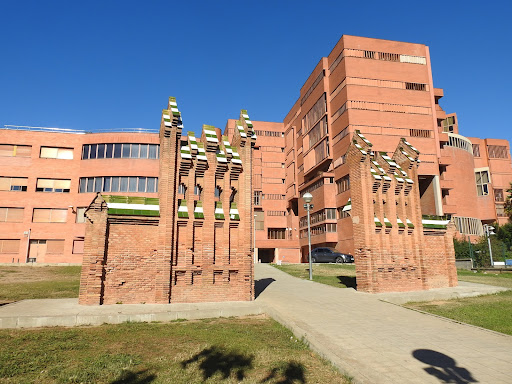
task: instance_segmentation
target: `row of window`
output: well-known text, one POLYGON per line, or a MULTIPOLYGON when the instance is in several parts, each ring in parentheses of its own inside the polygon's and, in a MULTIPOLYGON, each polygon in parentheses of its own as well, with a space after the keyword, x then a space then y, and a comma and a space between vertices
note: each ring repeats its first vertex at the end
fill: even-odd
MULTIPOLYGON (((87 144, 82 146, 82 159, 126 158, 155 159, 159 159, 159 144, 123 143, 109 143, 107 144, 87 144)), ((40 151, 40 158, 55 159, 63 159, 72 160, 74 157, 74 148, 60 147, 41 146, 40 151)), ((26 145, 0 144, 0 157, 31 157, 32 146, 26 145)))
POLYGON ((119 177, 109 176, 104 177, 86 177, 80 178, 79 193, 100 192, 139 192, 154 193, 158 192, 158 178, 154 177, 124 176, 119 177))
POLYGON ((255 130, 255 134, 258 136, 262 136, 279 137, 284 137, 284 132, 274 131, 259 130, 255 130))
MULTIPOLYGON (((310 215, 310 224, 314 224, 327 220, 335 220, 336 218, 336 209, 334 208, 326 208, 321 210, 320 210, 311 214, 310 215)), ((300 218, 299 223, 299 227, 303 227, 307 226, 307 216, 304 216, 300 218)))
MULTIPOLYGON (((67 223, 68 212, 68 208, 33 208, 32 222, 37 223, 67 223)), ((24 208, 20 207, 0 207, 0 222, 4 222, 19 223, 23 222, 24 212, 24 208)), ((85 219, 84 212, 85 214, 86 207, 77 207, 76 212, 75 223, 84 223, 85 219)))
POLYGON ((122 158, 153 159, 159 159, 159 145, 157 144, 122 143, 113 143, 111 144, 91 144, 83 145, 82 152, 82 159, 99 159, 122 158))
MULTIPOLYGON (((29 245, 29 261, 34 262, 42 258, 47 254, 64 254, 65 240, 63 239, 31 239, 29 245)), ((0 239, 0 254, 18 254, 20 250, 21 240, 19 239, 0 239)), ((72 251, 73 254, 82 254, 84 250, 84 239, 74 239, 72 251)))
MULTIPOLYGON (((316 225, 318 226, 311 227, 311 236, 320 235, 320 234, 337 232, 337 224, 333 223, 325 223, 327 224, 316 225)), ((304 229, 300 231, 300 238, 307 238, 308 236, 308 229, 304 229)))

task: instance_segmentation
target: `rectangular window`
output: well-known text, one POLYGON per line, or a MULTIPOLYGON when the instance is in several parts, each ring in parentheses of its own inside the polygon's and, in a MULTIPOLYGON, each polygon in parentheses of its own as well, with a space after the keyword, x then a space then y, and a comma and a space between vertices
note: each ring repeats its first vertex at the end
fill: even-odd
POLYGON ((344 207, 344 206, 337 208, 338 214, 338 219, 343 219, 349 217, 350 217, 349 211, 343 211, 344 207))
POLYGON ((405 88, 409 90, 425 91, 426 89, 426 84, 405 82, 405 88))
POLYGON ((123 158, 129 158, 130 156, 130 154, 131 144, 123 144, 122 155, 123 158))
POLYGON ((474 144, 472 145, 473 153, 474 157, 480 157, 480 148, 479 144, 474 144))
POLYGON ((0 239, 0 254, 15 254, 19 253, 20 244, 20 240, 18 239, 0 239))
POLYGON ((490 182, 488 171, 476 171, 475 174, 476 181, 477 187, 477 195, 480 196, 485 196, 489 194, 489 186, 488 186, 490 182))
POLYGON ((73 240, 73 248, 72 253, 75 254, 83 254, 84 252, 84 240, 80 239, 78 240, 73 240))
POLYGON ((505 212, 504 205, 502 204, 497 204, 496 207, 496 212, 498 217, 505 217, 508 215, 505 212))
POLYGON ((42 146, 40 150, 40 158, 65 159, 73 159, 73 148, 50 147, 42 146))
POLYGON ((266 211, 268 217, 269 216, 284 216, 286 215, 286 211, 266 211))
POLYGON ((494 189, 494 194, 496 203, 497 202, 504 202, 504 193, 503 189, 494 189))
POLYGON ((87 207, 77 207, 76 210, 76 223, 86 223, 85 212, 87 208, 87 207))
POLYGON ((410 133, 409 131, 411 137, 417 137, 430 138, 431 136, 431 132, 430 130, 418 129, 409 129, 410 133))
POLYGON ((140 146, 140 144, 131 144, 131 153, 130 157, 133 158, 139 158, 140 146))
POLYGON ((46 253, 56 254, 60 254, 64 253, 64 249, 65 241, 63 240, 46 240, 47 250, 46 248, 46 253))
POLYGON ((31 151, 32 147, 27 145, 18 145, 4 144, 0 144, 0 157, 31 157, 31 151))
POLYGON ((37 179, 36 190, 38 192, 54 192, 69 193, 70 191, 71 179, 44 179, 40 178, 42 179, 37 179))
POLYGON ((38 223, 66 223, 67 219, 67 215, 68 209, 46 208, 34 208, 33 213, 33 222, 38 223))
POLYGON ((326 97, 325 92, 317 101, 313 107, 308 111, 303 120, 303 124, 304 132, 307 132, 325 113, 327 111, 326 106, 326 97))
POLYGON ((97 147, 97 157, 98 159, 102 159, 105 158, 105 144, 98 144, 97 147))
POLYGON ((27 188, 28 178, 12 177, 0 177, 0 191, 27 191, 27 188))
POLYGON ((268 234, 267 238, 270 239, 285 239, 286 237, 286 228, 268 228, 268 234))
POLYGON ((338 194, 342 193, 350 189, 350 179, 349 175, 347 175, 336 181, 337 193, 338 194))
POLYGON ((262 192, 260 191, 254 191, 254 205, 261 205, 262 192))
POLYGON ((106 153, 105 157, 111 159, 109 158, 113 158, 114 146, 114 144, 106 144, 106 153))
POLYGON ((158 189, 158 178, 153 177, 121 176, 123 177, 113 176, 108 176, 104 177, 97 177, 81 178, 79 184, 80 185, 79 190, 80 193, 101 192, 143 192, 156 193, 158 189))
POLYGON ((114 146, 114 158, 121 158, 122 150, 122 144, 118 143, 117 142, 114 146))
POLYGON ((0 222, 6 222, 19 223, 23 222, 23 220, 24 208, 1 207, 0 207, 0 222))
POLYGON ((264 212, 262 211, 254 211, 255 219, 255 229, 258 230, 264 230, 264 212))
POLYGON ((508 158, 508 154, 507 147, 505 146, 492 145, 488 145, 487 147, 489 156, 489 158, 499 158, 506 159, 508 158))

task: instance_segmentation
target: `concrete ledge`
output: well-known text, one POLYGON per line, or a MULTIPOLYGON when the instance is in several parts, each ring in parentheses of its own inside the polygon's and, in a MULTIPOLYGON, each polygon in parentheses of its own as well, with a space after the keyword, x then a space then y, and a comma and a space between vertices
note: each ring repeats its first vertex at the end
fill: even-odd
POLYGON ((78 304, 78 299, 44 299, 40 300, 25 300, 0 307, 0 328, 30 328, 62 326, 66 327, 90 325, 115 324, 126 322, 167 322, 182 319, 188 320, 223 317, 257 315, 265 313, 263 307, 254 302, 233 302, 211 303, 181 304, 130 304, 91 306, 82 306, 78 304))
POLYGON ((409 302, 418 302, 440 300, 445 300, 494 294, 500 292, 510 290, 509 288, 486 285, 482 284, 459 281, 459 285, 456 287, 432 289, 427 291, 399 292, 381 293, 373 294, 377 299, 399 305, 409 302))

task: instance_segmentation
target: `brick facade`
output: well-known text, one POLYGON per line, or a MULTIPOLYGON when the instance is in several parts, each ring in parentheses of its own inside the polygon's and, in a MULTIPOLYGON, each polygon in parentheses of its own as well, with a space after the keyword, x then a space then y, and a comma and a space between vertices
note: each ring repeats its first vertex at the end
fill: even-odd
POLYGON ((183 137, 181 116, 174 98, 169 99, 169 109, 163 111, 160 133, 159 216, 149 215, 152 211, 145 211, 144 200, 127 197, 125 205, 118 203, 124 198, 117 196, 103 196, 98 194, 86 212, 88 218, 79 302, 88 305, 123 303, 170 303, 236 301, 254 300, 254 285, 252 255, 253 228, 252 213, 252 150, 255 140, 252 123, 244 110, 240 113, 231 142, 226 141, 215 127, 203 126, 203 137, 195 139, 193 132, 183 137))

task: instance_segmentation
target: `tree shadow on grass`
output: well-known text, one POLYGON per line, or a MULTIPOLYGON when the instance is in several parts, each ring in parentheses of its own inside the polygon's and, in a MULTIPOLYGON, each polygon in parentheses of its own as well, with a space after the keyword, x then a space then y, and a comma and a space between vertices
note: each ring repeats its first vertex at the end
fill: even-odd
POLYGON ((300 363, 293 361, 288 362, 279 367, 273 368, 267 377, 263 379, 260 383, 264 383, 268 382, 272 380, 278 379, 279 380, 274 382, 277 384, 306 384, 305 374, 305 370, 304 366, 300 363))
POLYGON ((337 277, 341 284, 343 284, 348 288, 352 288, 356 289, 357 286, 356 281, 356 277, 352 276, 337 276, 337 277))
POLYGON ((147 370, 143 370, 135 372, 128 370, 122 373, 120 377, 116 380, 111 382, 110 384, 147 384, 153 382, 157 376, 153 374, 149 374, 147 370))
POLYGON ((261 279, 255 280, 255 298, 257 298, 269 285, 275 281, 275 279, 271 278, 265 278, 261 279))
POLYGON ((452 383, 463 384, 476 383, 478 382, 466 368, 458 367, 456 361, 451 357, 437 351, 426 349, 416 349, 412 354, 416 359, 431 366, 424 368, 425 372, 437 378, 441 383, 452 383))
POLYGON ((222 374, 223 379, 228 379, 233 372, 238 380, 243 380, 247 370, 252 368, 252 362, 255 356, 245 356, 236 352, 223 350, 223 349, 216 346, 212 346, 203 350, 189 359, 182 362, 181 363, 182 368, 186 368, 190 364, 197 362, 199 363, 199 369, 202 371, 203 381, 213 376, 218 373, 222 374))

